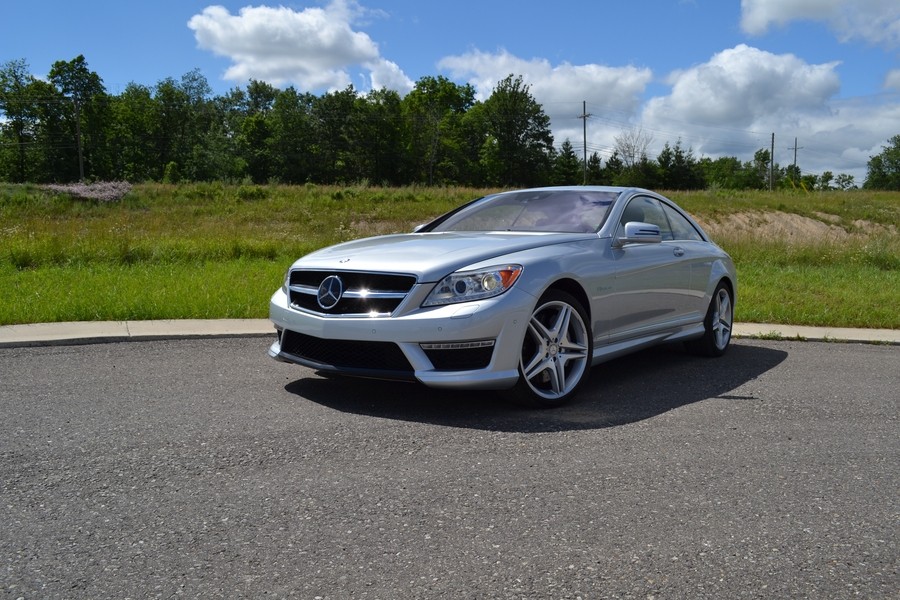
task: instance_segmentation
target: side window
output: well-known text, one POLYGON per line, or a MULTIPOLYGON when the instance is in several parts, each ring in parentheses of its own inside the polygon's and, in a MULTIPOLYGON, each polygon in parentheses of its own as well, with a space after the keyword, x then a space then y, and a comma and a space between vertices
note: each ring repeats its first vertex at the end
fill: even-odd
POLYGON ((691 240, 700 241, 703 239, 699 232, 694 227, 683 215, 673 208, 663 203, 662 206, 669 221, 671 226, 671 231, 675 240, 691 240))
POLYGON ((659 227, 663 240, 673 240, 672 232, 665 214, 657 201, 652 198, 639 196, 631 200, 623 212, 621 220, 622 227, 625 223, 634 221, 648 223, 659 227))

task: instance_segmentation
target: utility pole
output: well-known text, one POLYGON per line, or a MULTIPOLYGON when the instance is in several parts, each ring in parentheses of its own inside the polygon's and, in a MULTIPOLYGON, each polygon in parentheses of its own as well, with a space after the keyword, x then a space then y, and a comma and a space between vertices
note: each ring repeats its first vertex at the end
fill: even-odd
POLYGON ((586 133, 586 123, 588 118, 593 115, 586 112, 586 101, 583 101, 583 110, 582 115, 577 118, 583 119, 583 185, 587 185, 587 156, 586 133))
POLYGON ((79 170, 79 182, 84 183, 84 168, 83 149, 80 122, 80 109, 77 97, 73 96, 73 100, 75 112, 76 137, 78 154, 79 170))
POLYGON ((771 147, 770 162, 769 185, 769 191, 773 191, 774 181, 774 157, 775 135, 774 131, 771 136, 771 147))
POLYGON ((804 148, 798 146, 798 140, 796 136, 795 138, 794 147, 788 149, 792 149, 794 153, 793 157, 793 161, 792 178, 797 172, 797 151, 804 148))

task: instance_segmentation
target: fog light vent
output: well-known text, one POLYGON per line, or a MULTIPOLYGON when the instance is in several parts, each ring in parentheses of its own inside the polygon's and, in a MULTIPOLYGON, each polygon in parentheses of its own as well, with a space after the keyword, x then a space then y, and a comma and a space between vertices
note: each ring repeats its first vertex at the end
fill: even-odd
POLYGON ((476 341, 423 343, 419 344, 437 371, 457 371, 482 369, 488 366, 492 357, 494 340, 480 340, 476 341))

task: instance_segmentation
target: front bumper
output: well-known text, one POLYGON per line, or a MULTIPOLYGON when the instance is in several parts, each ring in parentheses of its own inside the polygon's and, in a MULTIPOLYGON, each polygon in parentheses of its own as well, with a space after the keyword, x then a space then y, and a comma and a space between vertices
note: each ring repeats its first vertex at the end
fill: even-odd
POLYGON ((535 301, 533 296, 513 288, 501 296, 481 301, 403 311, 399 316, 351 317, 313 314, 290 307, 284 290, 277 290, 270 300, 270 317, 279 335, 267 352, 275 359, 303 365, 317 370, 376 378, 418 381, 430 387, 466 389, 504 389, 513 386, 518 378, 518 366, 522 342, 535 301))

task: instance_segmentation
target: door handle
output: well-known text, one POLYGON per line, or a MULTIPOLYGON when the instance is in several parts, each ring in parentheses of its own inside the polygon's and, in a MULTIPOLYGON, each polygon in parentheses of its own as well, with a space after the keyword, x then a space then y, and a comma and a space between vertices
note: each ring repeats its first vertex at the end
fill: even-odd
POLYGON ((683 248, 679 247, 674 247, 673 252, 676 257, 680 257, 684 255, 685 251, 683 248))

